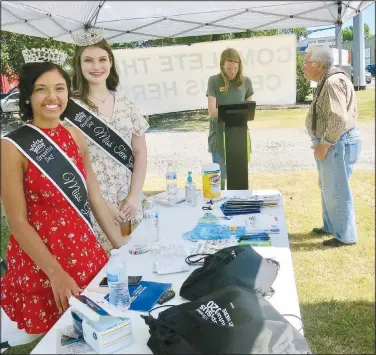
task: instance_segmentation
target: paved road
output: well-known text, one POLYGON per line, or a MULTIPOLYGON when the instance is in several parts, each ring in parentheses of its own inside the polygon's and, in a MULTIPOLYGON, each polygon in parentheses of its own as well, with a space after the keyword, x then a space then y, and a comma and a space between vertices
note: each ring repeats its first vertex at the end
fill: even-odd
MULTIPOLYGON (((310 140, 304 128, 283 128, 279 129, 258 129, 251 131, 253 153, 250 169, 255 172, 292 171, 315 169, 315 163, 312 152, 310 140)), ((200 174, 202 165, 211 162, 211 156, 207 151, 207 131, 201 132, 196 131, 184 132, 163 131, 155 132, 151 131, 146 134, 148 149, 148 167, 147 176, 164 176, 169 160, 173 162, 177 169, 179 176, 186 176, 188 170, 192 170, 194 174, 200 174)), ((370 170, 375 171, 375 128, 374 123, 360 124, 360 128, 363 140, 361 153, 355 169, 370 170)), ((14 124, 5 128, 13 129, 17 126, 14 124)), ((6 133, 3 126, 2 135, 6 133)))
MULTIPOLYGON (((304 128, 283 128, 281 129, 259 129, 251 131, 253 155, 250 167, 251 171, 259 172, 286 171, 294 171, 312 169, 316 167, 309 138, 304 128)), ((207 150, 207 132, 148 132, 146 136, 148 148, 148 169, 147 176, 159 176, 164 174, 168 161, 172 161, 175 165, 180 176, 186 176, 187 170, 192 169, 194 174, 199 174, 203 164, 211 162, 211 157, 207 150)), ((360 126, 363 141, 361 154, 356 169, 375 170, 375 130, 374 123, 368 123, 360 126)))

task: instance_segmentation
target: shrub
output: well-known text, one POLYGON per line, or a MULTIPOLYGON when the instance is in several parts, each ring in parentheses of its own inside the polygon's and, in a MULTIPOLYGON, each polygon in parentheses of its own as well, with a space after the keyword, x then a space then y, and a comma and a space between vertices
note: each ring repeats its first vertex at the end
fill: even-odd
POLYGON ((296 101, 299 102, 305 101, 305 98, 310 94, 311 90, 310 85, 310 81, 305 77, 302 69, 304 58, 304 54, 298 53, 297 52, 296 65, 296 81, 297 79, 296 86, 296 101))

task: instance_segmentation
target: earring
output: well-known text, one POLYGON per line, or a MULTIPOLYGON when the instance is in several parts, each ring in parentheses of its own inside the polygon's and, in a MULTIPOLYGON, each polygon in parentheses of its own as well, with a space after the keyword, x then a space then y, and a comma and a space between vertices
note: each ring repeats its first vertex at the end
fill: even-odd
POLYGON ((26 100, 26 104, 30 104, 29 100, 26 100))

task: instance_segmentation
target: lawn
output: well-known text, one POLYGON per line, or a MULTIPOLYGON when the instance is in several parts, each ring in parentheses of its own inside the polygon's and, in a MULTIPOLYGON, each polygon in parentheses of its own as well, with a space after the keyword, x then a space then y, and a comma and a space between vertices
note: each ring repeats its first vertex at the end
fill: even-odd
MULTIPOLYGON (((375 354, 374 301, 375 280, 374 276, 375 264, 374 258, 375 242, 375 176, 374 172, 355 171, 351 182, 355 203, 359 241, 358 245, 344 248, 326 249, 320 244, 325 238, 309 233, 313 227, 321 225, 321 208, 316 170, 290 173, 259 173, 251 175, 253 189, 279 189, 283 195, 296 282, 304 326, 305 335, 314 353, 329 354, 375 354)), ((144 190, 148 196, 165 189, 165 178, 160 177, 147 179, 144 190)), ((14 348, 11 353, 29 353, 35 343, 28 346, 14 348)), ((2 223, 2 255, 4 255, 7 234, 2 223)), ((199 188, 201 185, 200 176, 193 176, 199 188)), ((184 186, 181 181, 179 187, 184 186)))
MULTIPOLYGON (((279 189, 284 197, 284 204, 297 288, 304 325, 305 334, 314 354, 375 354, 375 314, 374 310, 375 294, 375 200, 374 196, 375 186, 375 176, 374 172, 355 171, 351 183, 355 204, 359 242, 357 246, 333 249, 323 248, 322 241, 326 238, 310 233, 313 227, 321 226, 321 203, 319 189, 317 185, 317 170, 291 173, 259 173, 251 175, 253 189, 279 189)), ((148 179, 145 185, 145 192, 154 193, 165 189, 165 178, 148 179)), ((200 176, 193 176, 197 186, 201 187, 200 176)), ((179 181, 179 187, 183 187, 184 181, 179 181)))
MULTIPOLYGON (((196 110, 198 111, 183 112, 155 115, 150 117, 149 123, 152 130, 172 130, 187 131, 194 130, 203 131, 209 129, 207 110, 196 110)), ((249 129, 268 128, 277 128, 300 127, 304 126, 305 119, 308 108, 297 108, 293 109, 270 109, 256 110, 255 120, 249 123, 249 129)), ((355 92, 358 99, 359 123, 368 123, 375 119, 375 89, 367 89, 367 90, 355 92)))
MULTIPOLYGON (((355 203, 359 243, 355 246, 328 250, 321 245, 324 238, 310 233, 313 227, 321 226, 321 206, 319 190, 317 184, 317 170, 288 173, 257 173, 250 176, 252 189, 279 189, 283 195, 295 276, 304 326, 305 335, 314 354, 340 354, 347 353, 375 354, 375 220, 375 172, 355 171, 351 182, 355 203)), ((150 123, 152 130, 208 130, 208 117, 206 111, 188 112, 151 116, 150 123)), ((250 123, 251 128, 274 128, 303 127, 307 108, 298 109, 256 110, 256 120, 250 123)), ((375 121, 375 89, 357 92, 360 124, 375 121)), ((165 190, 165 177, 147 177, 144 188, 145 195, 149 195, 165 190)), ((8 232, 5 220, 2 216, 1 225, 1 255, 5 257, 8 232)), ((10 354, 29 354, 37 342, 27 345, 10 349, 10 354)), ((198 188, 202 187, 200 176, 193 176, 198 188)), ((183 187, 184 181, 179 179, 179 187, 183 187)))

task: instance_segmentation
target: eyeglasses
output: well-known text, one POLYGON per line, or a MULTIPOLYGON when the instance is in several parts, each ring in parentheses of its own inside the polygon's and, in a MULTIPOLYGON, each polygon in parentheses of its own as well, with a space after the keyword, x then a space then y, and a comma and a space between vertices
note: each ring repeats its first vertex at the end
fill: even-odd
POLYGON ((308 62, 303 62, 303 65, 306 66, 307 64, 315 62, 316 61, 310 61, 308 62))

